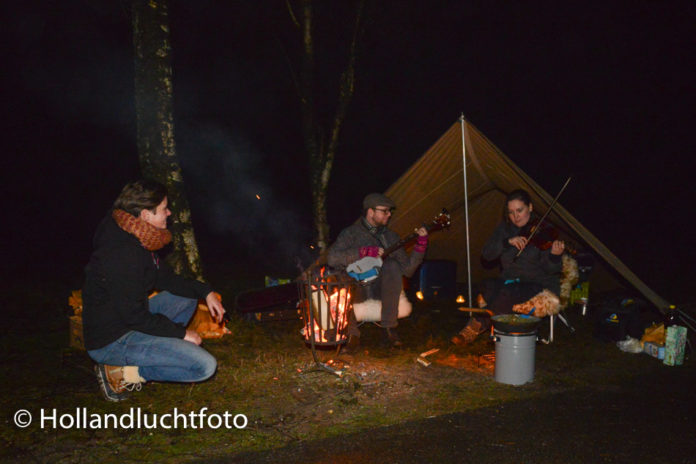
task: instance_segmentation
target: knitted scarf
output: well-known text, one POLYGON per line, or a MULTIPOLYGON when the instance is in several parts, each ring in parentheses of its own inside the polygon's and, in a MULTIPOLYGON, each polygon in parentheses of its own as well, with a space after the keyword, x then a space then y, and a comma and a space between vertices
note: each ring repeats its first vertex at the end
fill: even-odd
POLYGON ((384 248, 388 248, 385 240, 386 240, 384 236, 384 232, 386 228, 383 226, 373 226, 367 221, 365 217, 362 217, 361 220, 362 224, 367 230, 370 234, 376 237, 384 248))
POLYGON ((113 219, 121 229, 133 235, 139 239, 143 247, 150 251, 155 251, 160 249, 172 241, 172 237, 171 232, 165 229, 159 229, 139 218, 137 218, 123 210, 115 209, 112 214, 113 219))

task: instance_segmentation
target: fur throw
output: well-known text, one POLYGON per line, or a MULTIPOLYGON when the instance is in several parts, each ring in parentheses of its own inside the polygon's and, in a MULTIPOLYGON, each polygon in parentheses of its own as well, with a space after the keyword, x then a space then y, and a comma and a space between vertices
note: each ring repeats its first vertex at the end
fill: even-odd
POLYGON ((569 301, 571 291, 579 279, 578 265, 576 260, 567 254, 563 254, 562 259, 561 284, 560 297, 549 290, 545 289, 527 301, 513 306, 513 312, 533 315, 537 317, 543 317, 557 314, 566 307, 569 301))
POLYGON ((562 266, 560 286, 560 300, 561 310, 566 308, 570 300, 571 292, 579 280, 579 270, 577 261, 565 252, 562 257, 562 266))
MULTIPOLYGON (((377 322, 381 321, 381 300, 369 299, 363 302, 353 304, 353 311, 358 322, 377 322)), ((401 291, 398 307, 398 319, 410 316, 412 309, 412 305, 407 298, 404 292, 401 291)))

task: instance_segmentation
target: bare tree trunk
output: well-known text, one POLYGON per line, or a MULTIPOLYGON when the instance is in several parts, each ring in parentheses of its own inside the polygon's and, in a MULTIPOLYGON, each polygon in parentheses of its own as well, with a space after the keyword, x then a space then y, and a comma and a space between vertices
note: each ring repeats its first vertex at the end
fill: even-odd
POLYGON ((171 48, 169 40, 168 9, 168 0, 132 0, 133 35, 135 55, 135 102, 137 117, 137 140, 141 169, 144 176, 159 181, 167 186, 169 207, 172 212, 170 229, 173 236, 173 252, 166 258, 178 273, 201 278, 202 274, 200 259, 192 225, 189 205, 186 197, 182 175, 175 149, 173 110, 173 89, 171 59, 171 48))
MULTIPOLYGON (((301 25, 295 19, 296 25, 302 30, 303 50, 299 89, 302 109, 302 124, 304 137, 309 159, 312 196, 312 207, 315 225, 317 246, 322 252, 327 249, 330 238, 326 202, 329 182, 341 128, 346 116, 348 107, 354 93, 355 67, 357 52, 357 45, 363 30, 363 18, 364 0, 360 1, 356 16, 354 31, 350 46, 347 66, 341 76, 337 106, 327 141, 322 125, 317 116, 314 98, 314 88, 315 64, 313 34, 313 9, 311 0, 303 0, 302 5, 303 12, 301 25)), ((288 1, 288 6, 291 16, 296 18, 288 1)))

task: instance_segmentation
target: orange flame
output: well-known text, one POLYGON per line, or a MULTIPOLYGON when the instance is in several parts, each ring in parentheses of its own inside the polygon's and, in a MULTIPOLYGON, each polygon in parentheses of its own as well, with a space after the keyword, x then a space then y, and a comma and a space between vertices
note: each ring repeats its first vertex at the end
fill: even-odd
MULTIPOLYGON (((315 342, 320 343, 329 343, 329 334, 335 334, 338 338, 330 341, 340 342, 346 338, 344 331, 348 323, 347 310, 349 307, 351 295, 347 288, 336 289, 330 296, 323 287, 319 293, 324 297, 317 300, 320 308, 316 308, 318 313, 327 316, 330 320, 325 321, 327 327, 323 328, 317 323, 316 318, 313 318, 313 327, 310 327, 309 317, 305 322, 305 326, 302 330, 302 335, 307 339, 314 333, 315 342)), ((312 302, 306 301, 308 311, 314 311, 311 307, 312 302)), ((317 286, 312 286, 312 290, 317 290, 317 286)))

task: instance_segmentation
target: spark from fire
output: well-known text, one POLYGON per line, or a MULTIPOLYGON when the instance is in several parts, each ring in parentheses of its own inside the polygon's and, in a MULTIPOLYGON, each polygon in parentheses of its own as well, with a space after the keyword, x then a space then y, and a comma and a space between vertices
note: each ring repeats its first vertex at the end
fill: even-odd
POLYGON ((257 194, 255 195, 258 200, 260 200, 260 196, 257 194))

